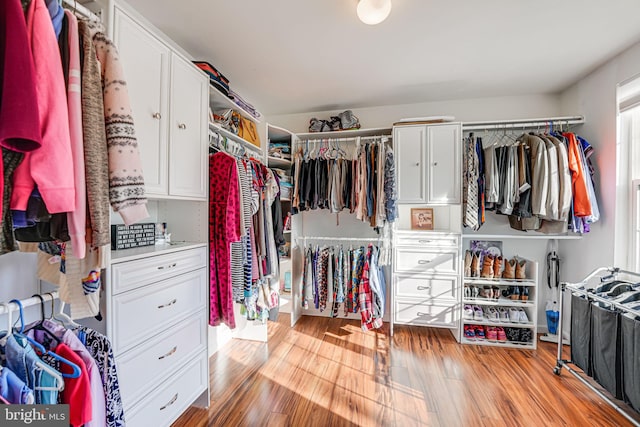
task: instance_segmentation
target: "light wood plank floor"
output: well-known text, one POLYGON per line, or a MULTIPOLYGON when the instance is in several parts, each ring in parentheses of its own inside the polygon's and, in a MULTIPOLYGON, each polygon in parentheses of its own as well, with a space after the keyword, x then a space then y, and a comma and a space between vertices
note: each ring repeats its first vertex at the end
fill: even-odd
POLYGON ((361 332, 359 322, 304 316, 293 329, 289 327, 289 315, 281 314, 278 322, 270 322, 268 343, 235 340, 210 359, 211 405, 208 410, 191 408, 175 423, 173 427, 194 426, 400 426, 627 426, 632 425, 565 370, 560 378, 551 372, 555 362, 555 345, 541 342, 537 351, 528 351, 459 345, 448 330, 397 326, 393 338, 389 338, 387 326, 380 332, 361 332))

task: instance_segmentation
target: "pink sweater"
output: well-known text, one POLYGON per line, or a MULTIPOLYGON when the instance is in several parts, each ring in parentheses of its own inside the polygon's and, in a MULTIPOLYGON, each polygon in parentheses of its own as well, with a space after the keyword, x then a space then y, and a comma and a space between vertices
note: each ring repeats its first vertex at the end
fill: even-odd
POLYGON ((17 210, 26 210, 29 197, 36 184, 50 213, 75 211, 74 171, 72 167, 72 155, 70 143, 69 124, 64 79, 58 45, 50 17, 43 0, 32 0, 27 13, 27 32, 33 58, 36 77, 36 88, 39 110, 40 125, 42 133, 42 147, 32 152, 26 153, 25 158, 15 172, 11 208, 17 210))
POLYGON ((72 253, 78 259, 84 259, 86 252, 86 222, 87 204, 83 134, 81 95, 81 82, 79 40, 77 19, 68 9, 65 13, 68 19, 69 67, 69 79, 67 91, 67 98, 69 118, 69 128, 71 140, 71 148, 73 160, 73 168, 75 184, 75 210, 67 213, 67 220, 72 246, 72 253))

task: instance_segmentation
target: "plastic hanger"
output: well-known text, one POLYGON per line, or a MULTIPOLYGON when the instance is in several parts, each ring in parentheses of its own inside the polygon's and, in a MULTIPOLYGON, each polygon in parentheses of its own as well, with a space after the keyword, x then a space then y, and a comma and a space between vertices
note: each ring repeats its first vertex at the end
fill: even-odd
POLYGON ((59 355, 52 351, 48 350, 41 344, 29 337, 23 334, 24 328, 24 316, 22 303, 18 300, 16 299, 9 301, 17 304, 19 308, 20 331, 13 334, 17 337, 25 338, 40 353, 48 355, 57 360, 71 367, 73 372, 70 374, 63 373, 61 374, 63 378, 78 378, 81 374, 80 368, 74 363, 59 355))
POLYGON ((37 330, 42 331, 52 338, 55 342, 59 344, 61 342, 59 338, 51 331, 45 327, 43 323, 46 318, 45 315, 44 303, 44 299, 40 294, 36 294, 31 297, 36 297, 40 299, 41 319, 39 322, 35 322, 30 328, 27 328, 25 332, 31 330, 37 330))
POLYGON ((64 302, 60 302, 60 305, 59 310, 56 314, 57 317, 52 317, 56 320, 58 320, 66 327, 80 327, 81 325, 77 323, 68 315, 63 311, 65 307, 66 304, 64 302))

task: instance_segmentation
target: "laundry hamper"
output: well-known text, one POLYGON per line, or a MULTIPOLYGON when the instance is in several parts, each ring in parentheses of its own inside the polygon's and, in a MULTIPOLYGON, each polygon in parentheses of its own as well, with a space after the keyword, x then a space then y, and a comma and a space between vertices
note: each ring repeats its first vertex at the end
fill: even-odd
POLYGON ((597 302, 591 305, 591 347, 593 378, 607 390, 611 394, 618 399, 622 399, 622 352, 620 326, 620 314, 616 311, 599 306, 597 302))
POLYGON ((570 335, 571 345, 571 358, 574 364, 583 370, 587 375, 592 376, 591 355, 591 329, 590 325, 591 319, 591 304, 586 298, 572 294, 571 299, 571 331, 570 335))
POLYGON ((621 321, 622 355, 623 377, 623 386, 624 400, 630 404, 636 411, 640 411, 640 358, 637 351, 640 351, 640 320, 622 314, 621 321))

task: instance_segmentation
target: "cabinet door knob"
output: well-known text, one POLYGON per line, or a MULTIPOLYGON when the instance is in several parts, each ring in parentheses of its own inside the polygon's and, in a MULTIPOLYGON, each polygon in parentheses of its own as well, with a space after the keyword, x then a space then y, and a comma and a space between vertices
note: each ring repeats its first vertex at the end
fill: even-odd
POLYGON ((186 124, 182 123, 181 122, 178 126, 179 129, 184 129, 182 130, 186 129, 186 124))
POLYGON ((420 166, 420 163, 418 162, 414 164, 416 165, 414 166, 420 166))
POLYGON ((437 166, 438 164, 438 162, 433 162, 433 166, 437 166))
POLYGON ((157 112, 153 114, 152 117, 159 120, 160 118, 161 120, 161 114, 158 112, 157 112))

